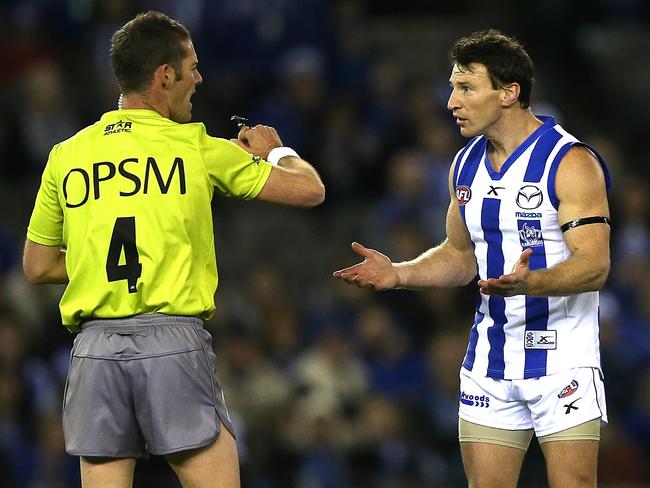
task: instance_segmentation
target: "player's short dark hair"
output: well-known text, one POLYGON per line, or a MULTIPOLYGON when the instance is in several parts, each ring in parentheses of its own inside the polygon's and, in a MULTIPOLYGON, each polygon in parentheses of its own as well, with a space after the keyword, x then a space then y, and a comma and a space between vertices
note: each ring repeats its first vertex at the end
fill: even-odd
POLYGON ((529 107, 532 87, 534 80, 534 68, 532 60, 521 44, 516 40, 496 30, 491 29, 474 33, 460 39, 454 44, 449 53, 451 62, 462 68, 468 68, 471 63, 480 63, 486 67, 494 89, 499 88, 510 83, 517 82, 520 86, 519 102, 522 108, 529 107))
POLYGON ((186 54, 181 42, 191 38, 189 31, 181 24, 162 13, 154 11, 139 14, 112 35, 110 53, 113 70, 122 93, 140 92, 146 88, 157 68, 163 64, 168 64, 173 67, 178 76, 181 72, 182 62, 186 54))

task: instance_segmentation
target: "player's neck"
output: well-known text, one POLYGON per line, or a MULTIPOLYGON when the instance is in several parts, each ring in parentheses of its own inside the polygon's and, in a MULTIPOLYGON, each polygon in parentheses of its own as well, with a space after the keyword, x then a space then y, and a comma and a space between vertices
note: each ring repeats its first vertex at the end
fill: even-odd
POLYGON ((489 148, 490 160, 497 171, 503 163, 542 123, 529 109, 523 110, 518 110, 506 113, 502 116, 497 124, 486 135, 490 142, 489 148))
POLYGON ((120 99, 121 102, 118 106, 119 109, 147 109, 155 111, 164 117, 169 118, 169 111, 166 104, 161 100, 156 99, 160 97, 154 97, 147 93, 129 93, 131 94, 122 95, 120 99))

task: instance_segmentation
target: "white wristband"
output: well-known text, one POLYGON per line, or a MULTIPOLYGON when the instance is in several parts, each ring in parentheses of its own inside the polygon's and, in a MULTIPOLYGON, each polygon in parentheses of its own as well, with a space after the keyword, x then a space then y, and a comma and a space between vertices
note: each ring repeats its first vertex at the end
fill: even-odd
POLYGON ((277 166, 280 159, 286 156, 290 156, 299 157, 299 156, 292 148, 288 147, 276 147, 270 151, 266 159, 271 165, 277 166))

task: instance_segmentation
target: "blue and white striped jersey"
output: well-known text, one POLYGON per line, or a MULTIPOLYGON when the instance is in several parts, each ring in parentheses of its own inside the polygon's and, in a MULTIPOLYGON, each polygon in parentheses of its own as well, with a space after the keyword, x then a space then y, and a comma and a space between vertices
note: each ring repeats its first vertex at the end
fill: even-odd
MULTIPOLYGON (((558 201, 555 191, 555 177, 560 160, 573 145, 584 145, 558 125, 552 117, 538 117, 544 122, 506 160, 499 172, 495 172, 488 161, 486 152, 488 141, 483 135, 473 138, 457 155, 453 178, 462 217, 470 233, 481 279, 496 278, 510 272, 524 249, 531 247, 530 270, 552 267, 571 255, 564 241, 558 220, 558 201)), ((577 367, 600 367, 598 308, 598 292, 589 292, 563 297, 516 296, 512 297, 488 296, 481 293, 463 365, 468 370, 499 379, 517 379, 538 377, 577 367)), ((604 163, 598 154, 592 150, 601 163, 609 187, 609 177, 604 163)))

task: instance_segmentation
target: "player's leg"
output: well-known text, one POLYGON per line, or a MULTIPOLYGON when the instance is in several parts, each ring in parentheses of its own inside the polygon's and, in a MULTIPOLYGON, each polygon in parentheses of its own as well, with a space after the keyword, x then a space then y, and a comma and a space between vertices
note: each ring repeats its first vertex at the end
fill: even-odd
POLYGON ((605 394, 602 377, 596 368, 579 368, 544 377, 530 386, 529 391, 536 433, 546 460, 549 486, 553 488, 596 487, 597 461, 601 421, 607 422, 605 394), (540 396, 540 391, 549 393, 540 396))
POLYGON ((576 441, 549 442, 541 445, 546 460, 549 486, 551 488, 596 488, 597 469, 598 441, 576 441))
POLYGON ((527 405, 516 394, 513 381, 491 378, 461 368, 460 375, 459 420, 459 438, 463 463, 470 488, 514 488, 518 480, 523 460, 533 434, 532 423, 527 405))
POLYGON ((235 440, 228 430, 222 425, 218 439, 207 446, 201 448, 170 454, 165 457, 185 488, 240 488, 239 464, 235 440))
POLYGON ((520 430, 508 430, 478 425, 461 419, 459 423, 459 437, 461 449, 461 454, 469 488, 505 488, 516 487, 524 457, 532 435, 532 429, 520 430))
POLYGON ((505 488, 516 487, 525 452, 518 449, 491 444, 464 442, 461 446, 461 454, 469 488, 505 488))
POLYGON ((546 460, 549 488, 596 488, 597 474, 597 463, 600 429, 600 418, 557 433, 539 438, 541 448, 546 460))
POLYGON ((134 470, 136 462, 135 458, 116 459, 112 458, 104 458, 80 457, 80 463, 82 488, 132 488, 134 470))

